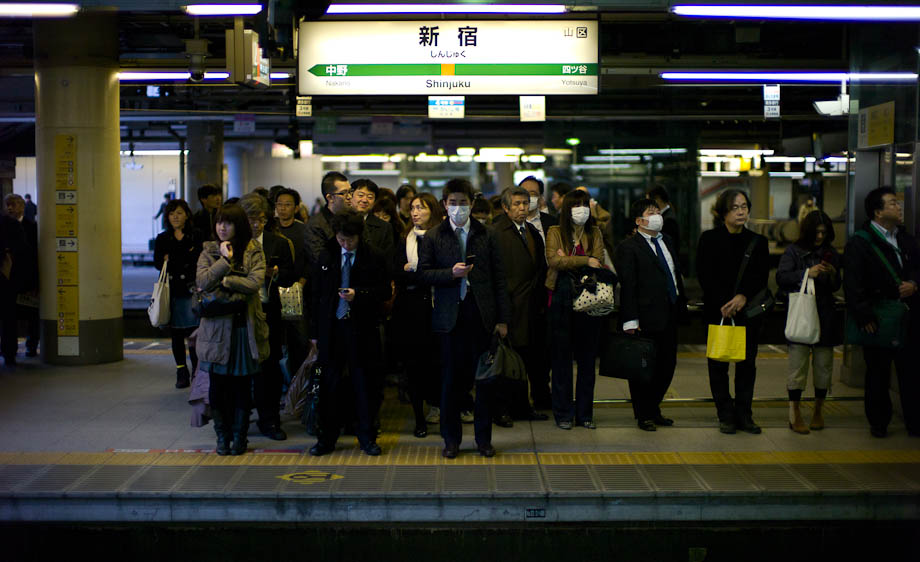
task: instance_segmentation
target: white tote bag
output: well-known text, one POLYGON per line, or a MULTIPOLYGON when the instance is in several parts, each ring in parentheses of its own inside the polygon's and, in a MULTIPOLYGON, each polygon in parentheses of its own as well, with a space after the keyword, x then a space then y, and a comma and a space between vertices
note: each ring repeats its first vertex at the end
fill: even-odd
POLYGON ((808 276, 808 270, 806 269, 799 292, 789 294, 785 336, 789 342, 809 345, 817 343, 820 338, 820 325, 815 295, 814 280, 808 276))
POLYGON ((148 308, 148 316, 152 326, 159 327, 168 325, 170 318, 170 300, 169 281, 167 271, 167 261, 165 259, 157 282, 154 286, 151 302, 148 308))

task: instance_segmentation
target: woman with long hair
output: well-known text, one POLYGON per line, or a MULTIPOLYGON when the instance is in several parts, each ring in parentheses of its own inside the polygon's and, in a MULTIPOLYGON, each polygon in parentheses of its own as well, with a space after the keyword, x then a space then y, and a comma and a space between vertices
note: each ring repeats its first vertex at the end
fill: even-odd
POLYGON ((210 376, 209 400, 217 439, 217 454, 241 455, 246 452, 252 392, 252 375, 259 372, 260 364, 269 358, 268 328, 259 297, 259 289, 264 281, 266 267, 263 252, 258 242, 252 239, 252 231, 246 214, 239 205, 223 205, 215 216, 215 240, 205 243, 197 264, 196 283, 203 295, 200 311, 202 317, 197 339, 200 361, 210 376))
POLYGON ((409 209, 411 225, 407 226, 401 238, 401 243, 395 255, 394 274, 397 292, 392 315, 396 333, 400 334, 400 354, 404 358, 408 383, 409 399, 413 409, 415 424, 413 434, 419 438, 427 437, 427 424, 423 406, 423 400, 434 406, 439 404, 440 380, 440 369, 436 366, 437 356, 433 351, 435 343, 431 328, 432 298, 431 287, 422 283, 417 276, 418 260, 418 246, 427 231, 441 223, 443 208, 434 196, 428 193, 421 193, 411 199, 409 209))
POLYGON ((393 231, 393 237, 394 241, 399 239, 406 229, 406 225, 400 217, 397 208, 396 203, 392 197, 384 196, 377 199, 372 210, 373 214, 378 218, 390 224, 393 231))
POLYGON ((549 267, 545 284, 550 292, 549 314, 551 331, 552 374, 551 385, 553 411, 557 427, 570 431, 574 424, 591 429, 597 428, 593 418, 593 404, 595 380, 595 365, 602 322, 601 318, 574 311, 574 286, 572 272, 585 267, 599 269, 603 268, 604 245, 602 233, 591 216, 590 195, 583 191, 575 190, 567 193, 562 202, 558 224, 549 228, 546 237, 546 256, 549 267), (577 364, 577 384, 575 384, 573 406, 573 359, 577 364))
POLYGON ((819 341, 813 345, 788 342, 789 358, 787 384, 789 403, 789 424, 791 431, 805 435, 811 430, 819 430, 824 428, 823 405, 831 384, 833 369, 833 347, 842 343, 841 330, 834 323, 834 292, 841 287, 840 264, 840 254, 831 246, 835 236, 832 220, 823 211, 815 210, 805 216, 800 224, 800 235, 796 242, 788 246, 780 261, 776 274, 776 281, 782 293, 791 293, 799 291, 805 274, 814 280, 815 293, 820 330, 819 341), (806 385, 809 368, 809 357, 812 361, 815 396, 815 406, 810 424, 806 425, 801 415, 800 404, 802 393, 806 385))
MULTIPOLYGON (((169 281, 170 307, 170 319, 167 329, 170 334, 173 354, 176 366, 176 388, 187 388, 190 384, 190 371, 187 365, 185 341, 199 325, 195 295, 195 278, 197 261, 202 248, 201 234, 195 229, 191 219, 192 215, 188 205, 183 199, 174 199, 167 203, 163 211, 169 227, 157 236, 154 245, 154 264, 157 269, 162 269, 165 264, 169 281)), ((196 370, 198 360, 195 347, 190 344, 188 351, 192 372, 196 370)))

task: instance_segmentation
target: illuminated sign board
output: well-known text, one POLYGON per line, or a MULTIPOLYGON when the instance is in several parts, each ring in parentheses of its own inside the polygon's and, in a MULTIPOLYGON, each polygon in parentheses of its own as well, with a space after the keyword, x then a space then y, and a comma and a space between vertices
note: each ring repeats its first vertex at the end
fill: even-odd
POLYGON ((589 95, 598 93, 599 75, 598 46, 598 21, 587 20, 476 21, 431 20, 427 21, 349 22, 304 22, 300 23, 298 87, 300 95, 589 95))
POLYGON ((428 100, 428 118, 464 118, 465 110, 465 101, 464 96, 430 96, 428 100))

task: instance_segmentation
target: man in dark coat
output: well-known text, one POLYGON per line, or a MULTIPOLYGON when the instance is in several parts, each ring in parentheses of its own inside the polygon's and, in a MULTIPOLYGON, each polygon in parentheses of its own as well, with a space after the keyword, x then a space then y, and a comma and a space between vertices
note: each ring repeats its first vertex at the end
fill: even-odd
POLYGON ((386 259, 388 264, 392 261, 395 249, 393 227, 372 213, 373 208, 379 192, 379 188, 376 183, 368 179, 357 179, 352 184, 353 192, 351 202, 352 207, 364 217, 365 227, 362 239, 386 259))
POLYGON ((19 221, 5 213, 0 213, 0 350, 4 358, 6 368, 13 368, 16 364, 16 354, 18 346, 17 337, 16 297, 22 284, 22 273, 23 267, 27 262, 27 246, 23 229, 19 221))
MULTIPOLYGON (((432 314, 432 330, 441 337, 442 367, 441 433, 446 445, 442 453, 445 458, 456 458, 462 438, 462 430, 459 405, 463 397, 474 385, 477 358, 489 347, 492 332, 506 337, 511 313, 503 267, 495 235, 479 222, 471 218, 472 186, 468 180, 455 179, 449 181, 442 192, 442 201, 450 218, 428 232, 419 245, 419 277, 425 283, 434 287, 434 308, 432 314)), ((480 455, 490 457, 496 453, 491 443, 492 402, 494 390, 489 382, 476 384, 474 416, 475 437, 480 455)))
POLYGON ((675 211, 671 205, 669 194, 666 188, 660 184, 656 184, 647 191, 646 197, 654 202, 659 209, 663 219, 662 234, 669 236, 673 243, 675 250, 675 255, 679 255, 681 238, 679 224, 677 220, 675 211))
POLYGON ((639 333, 643 337, 655 341, 655 370, 650 381, 644 382, 629 380, 629 386, 634 412, 639 428, 648 431, 655 431, 657 426, 672 426, 674 421, 661 415, 660 405, 673 378, 677 357, 677 321, 686 314, 686 297, 675 246, 670 237, 661 233, 663 221, 655 202, 649 199, 642 199, 632 203, 630 216, 637 228, 637 233, 623 241, 617 248, 614 260, 621 287, 621 296, 619 316, 624 332, 631 334, 639 333))
MULTIPOLYGON (((535 404, 551 404, 547 363, 544 351, 546 344, 546 322, 545 317, 547 296, 544 284, 547 270, 544 242, 538 230, 527 219, 530 194, 523 187, 506 188, 501 195, 504 214, 493 219, 492 229, 496 237, 505 272, 512 313, 509 329, 509 343, 524 360, 531 388, 530 394, 535 404)), ((518 419, 547 420, 547 415, 535 412, 527 397, 527 388, 525 383, 520 389, 510 389, 507 397, 511 416, 518 419)))
POLYGON ((527 191, 529 195, 527 221, 537 229, 545 245, 546 233, 550 227, 558 224, 558 219, 552 215, 543 211, 542 208, 545 204, 544 187, 544 183, 539 179, 534 176, 529 176, 519 182, 519 186, 527 191))
POLYGON ((843 281, 848 311, 862 330, 871 333, 877 331, 879 320, 873 307, 883 300, 898 300, 909 306, 908 333, 907 340, 898 350, 866 345, 863 349, 866 366, 865 389, 865 410, 873 437, 885 437, 892 415, 892 406, 889 393, 891 364, 895 363, 903 415, 908 433, 913 436, 920 436, 920 382, 917 377, 918 346, 920 342, 920 250, 915 239, 901 228, 903 221, 902 204, 891 187, 879 187, 869 192, 864 203, 868 219, 861 229, 871 242, 861 237, 860 233, 850 238, 845 248, 843 281), (876 253, 877 248, 896 274, 897 280, 876 253))
POLYGON ((373 457, 381 453, 372 424, 374 388, 368 372, 380 359, 380 342, 377 322, 380 305, 390 296, 390 281, 383 258, 361 239, 364 229, 363 219, 355 210, 347 209, 334 214, 331 223, 334 236, 320 255, 312 274, 312 305, 311 325, 318 351, 317 363, 322 369, 318 441, 310 450, 310 455, 321 456, 334 451, 342 421, 341 417, 345 370, 347 366, 357 423, 357 436, 362 450, 373 457))
POLYGON ((34 221, 36 220, 37 212, 37 207, 32 200, 30 194, 24 194, 25 202, 25 209, 24 214, 25 218, 34 221))
POLYGON ((213 239, 214 229, 214 219, 218 210, 221 206, 223 195, 220 188, 212 184, 204 184, 197 189, 197 196, 201 205, 201 209, 193 215, 192 220, 195 228, 199 230, 204 241, 213 239))
POLYGON ((313 215, 306 225, 305 243, 306 247, 305 257, 308 267, 314 268, 320 255, 334 235, 331 225, 331 220, 334 214, 350 207, 350 202, 352 194, 352 188, 346 177, 341 173, 333 171, 327 173, 322 179, 321 188, 326 204, 318 213, 313 215))

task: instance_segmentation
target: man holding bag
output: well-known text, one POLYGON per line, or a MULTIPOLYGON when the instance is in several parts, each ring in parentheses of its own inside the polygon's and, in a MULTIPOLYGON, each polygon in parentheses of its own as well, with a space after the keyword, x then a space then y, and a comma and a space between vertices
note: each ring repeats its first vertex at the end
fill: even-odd
POLYGON ((885 438, 892 415, 892 406, 889 394, 891 363, 895 364, 905 425, 910 436, 920 436, 920 383, 916 376, 917 347, 920 342, 920 296, 917 291, 920 280, 920 250, 915 239, 902 229, 903 213, 901 202, 891 187, 880 187, 870 191, 865 200, 865 211, 869 218, 847 243, 844 256, 845 272, 843 283, 847 301, 848 323, 856 324, 846 332, 850 343, 862 343, 866 365, 865 409, 872 436, 885 438), (905 316, 889 330, 893 316, 905 316), (906 330, 899 327, 906 323, 906 330))
POLYGON ((840 330, 834 323, 834 292, 840 288, 840 256, 833 247, 834 231, 830 218, 822 211, 813 211, 803 219, 798 240, 787 248, 779 263, 775 278, 780 291, 790 295, 786 332, 789 358, 787 384, 789 403, 789 424, 792 431, 803 434, 824 428, 823 405, 831 384, 833 369, 833 347, 842 342, 840 330), (815 395, 815 406, 811 422, 807 426, 802 417, 799 405, 809 372, 809 356, 812 360, 815 395), (812 280, 814 307, 805 306, 804 302, 793 303, 802 288, 803 279, 812 280), (795 325, 817 328, 817 338, 811 337, 804 341, 803 334, 794 332, 795 325), (812 314, 813 318, 801 317, 812 314))

